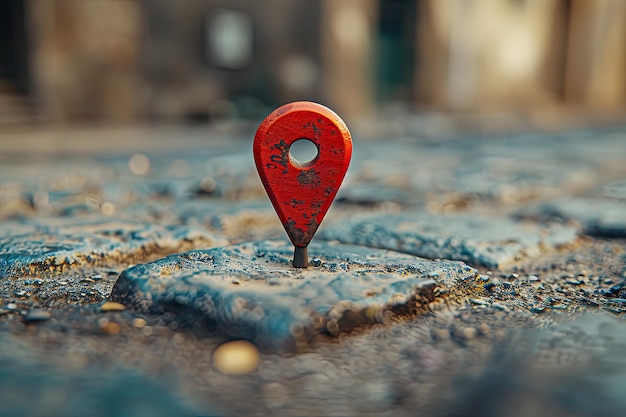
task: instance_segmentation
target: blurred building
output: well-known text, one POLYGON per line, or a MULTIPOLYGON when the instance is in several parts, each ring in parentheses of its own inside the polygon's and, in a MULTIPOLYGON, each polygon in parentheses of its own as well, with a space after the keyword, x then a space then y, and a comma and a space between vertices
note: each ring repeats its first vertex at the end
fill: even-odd
POLYGON ((456 111, 517 110, 547 106, 571 106, 598 111, 623 112, 626 108, 626 2, 622 0, 319 0, 176 0, 1 0, 0 5, 0 122, 45 120, 56 121, 99 121, 182 120, 197 121, 236 117, 262 117, 274 106, 293 100, 321 101, 349 118, 369 115, 387 103, 404 102, 418 109, 436 109, 456 111))

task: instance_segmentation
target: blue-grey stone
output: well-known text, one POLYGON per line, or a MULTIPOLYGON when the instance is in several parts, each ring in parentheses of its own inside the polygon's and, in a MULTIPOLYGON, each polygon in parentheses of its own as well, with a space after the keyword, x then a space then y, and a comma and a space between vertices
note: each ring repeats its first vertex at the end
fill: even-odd
POLYGON ((472 264, 497 268, 520 260, 524 258, 537 256, 546 250, 573 243, 577 235, 575 228, 557 225, 548 227, 531 224, 525 224, 503 217, 488 217, 467 214, 447 215, 440 215, 421 212, 415 212, 392 216, 368 216, 355 219, 321 230, 318 236, 323 239, 400 251, 431 259, 450 259, 462 261, 472 264))
POLYGON ((36 220, 26 219, 22 221, 5 223, 0 228, 0 277, 28 274, 34 275, 60 272, 68 268, 115 265, 124 262, 139 262, 191 248, 219 246, 228 244, 228 240, 220 235, 192 227, 172 225, 166 226, 99 217, 80 217, 76 218, 40 218, 36 220))
POLYGON ((155 313, 174 312, 180 322, 195 321, 209 323, 227 336, 248 339, 267 350, 292 350, 309 344, 318 334, 334 336, 357 327, 386 322, 387 318, 398 315, 415 314, 425 310, 428 303, 445 293, 463 296, 479 291, 478 272, 460 262, 434 262, 394 252, 347 245, 313 242, 309 248, 309 256, 320 258, 319 267, 296 269, 291 264, 293 248, 287 241, 261 241, 178 254, 147 264, 136 266, 122 272, 109 298, 141 311, 155 313))
POLYGON ((37 359, 36 351, 14 337, 3 335, 0 339, 0 378, 0 417, 29 417, 34 416, 67 417, 89 416, 100 417, 112 416, 129 417, 139 417, 152 416, 156 417, 209 415, 214 416, 220 415, 214 406, 211 410, 200 410, 179 398, 176 381, 162 379, 148 378, 135 371, 109 365, 107 369, 91 366, 78 370, 70 369, 37 359))
POLYGON ((621 199, 597 198, 566 198, 541 203, 518 210, 517 214, 521 217, 528 217, 551 220, 573 221, 579 225, 585 233, 590 235, 612 237, 626 237, 626 200, 621 199))

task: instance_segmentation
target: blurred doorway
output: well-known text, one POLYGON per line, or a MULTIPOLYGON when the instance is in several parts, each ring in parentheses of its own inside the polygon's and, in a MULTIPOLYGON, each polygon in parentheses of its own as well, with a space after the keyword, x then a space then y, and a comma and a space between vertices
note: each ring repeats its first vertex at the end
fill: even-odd
POLYGON ((21 123, 32 120, 32 114, 28 94, 30 90, 30 81, 28 63, 28 51, 26 25, 26 0, 0 0, 0 125, 5 124, 21 123))
POLYGON ((377 50, 377 100, 381 103, 393 101, 401 101, 408 102, 412 101, 415 52, 415 45, 417 14, 417 2, 408 0, 380 0, 379 7, 379 29, 377 50))
POLYGON ((1 83, 11 87, 4 87, 7 89, 12 87, 16 92, 25 93, 29 91, 27 56, 25 0, 4 0, 0 2, 0 77, 1 83))

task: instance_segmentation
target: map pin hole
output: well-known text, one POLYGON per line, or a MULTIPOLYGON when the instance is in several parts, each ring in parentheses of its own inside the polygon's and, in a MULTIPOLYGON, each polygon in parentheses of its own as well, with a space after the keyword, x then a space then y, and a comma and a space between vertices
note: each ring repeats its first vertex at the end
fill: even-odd
POLYGON ((315 163, 319 155, 319 147, 312 141, 305 138, 299 138, 290 145, 289 154, 291 163, 298 168, 304 169, 312 167, 315 163))

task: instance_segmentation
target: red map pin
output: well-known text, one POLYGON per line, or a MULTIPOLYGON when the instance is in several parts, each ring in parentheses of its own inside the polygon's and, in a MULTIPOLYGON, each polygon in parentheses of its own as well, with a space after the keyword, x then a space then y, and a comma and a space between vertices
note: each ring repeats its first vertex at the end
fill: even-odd
POLYGON ((340 117, 331 110, 319 104, 308 102, 294 102, 283 106, 272 112, 260 125, 255 136, 253 148, 255 162, 259 175, 269 197, 291 241, 295 247, 293 267, 304 268, 308 266, 308 258, 307 247, 329 208, 340 186, 348 168, 352 152, 352 140, 347 127, 340 117), (290 155, 290 146, 299 139, 310 140, 317 148, 317 156, 308 162, 302 163, 290 155))

